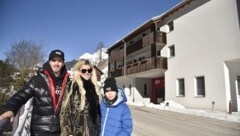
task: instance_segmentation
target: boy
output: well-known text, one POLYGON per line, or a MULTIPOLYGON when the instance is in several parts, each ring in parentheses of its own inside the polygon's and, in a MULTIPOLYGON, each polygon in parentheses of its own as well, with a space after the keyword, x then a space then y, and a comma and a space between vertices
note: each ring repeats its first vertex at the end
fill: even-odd
POLYGON ((109 78, 105 80, 104 85, 104 97, 101 102, 101 116, 102 114, 101 123, 101 129, 100 136, 130 136, 132 132, 133 127, 131 115, 129 107, 127 106, 125 102, 127 101, 126 97, 123 91, 122 90, 117 88, 116 81, 114 78, 109 78))

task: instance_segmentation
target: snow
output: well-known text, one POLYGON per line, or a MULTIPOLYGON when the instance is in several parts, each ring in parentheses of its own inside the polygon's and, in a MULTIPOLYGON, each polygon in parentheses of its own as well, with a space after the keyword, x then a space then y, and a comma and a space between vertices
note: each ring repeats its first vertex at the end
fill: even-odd
POLYGON ((164 110, 176 112, 181 113, 194 115, 211 118, 227 121, 240 123, 240 112, 232 112, 232 114, 230 114, 226 112, 219 111, 213 110, 215 111, 210 110, 192 109, 188 109, 183 106, 182 105, 171 100, 167 101, 163 101, 165 102, 158 104, 148 103, 132 102, 128 102, 126 103, 133 106, 137 106, 141 107, 144 106, 150 108, 152 108, 160 110, 164 110))
POLYGON ((89 61, 92 57, 92 55, 88 53, 85 53, 78 58, 80 59, 89 59, 89 61))
POLYGON ((93 54, 87 53, 85 53, 78 58, 81 59, 87 59, 91 62, 96 65, 100 60, 99 56, 100 57, 101 55, 102 58, 100 59, 104 60, 108 59, 108 54, 105 52, 107 52, 107 48, 102 48, 101 50, 99 49, 95 52, 93 54))

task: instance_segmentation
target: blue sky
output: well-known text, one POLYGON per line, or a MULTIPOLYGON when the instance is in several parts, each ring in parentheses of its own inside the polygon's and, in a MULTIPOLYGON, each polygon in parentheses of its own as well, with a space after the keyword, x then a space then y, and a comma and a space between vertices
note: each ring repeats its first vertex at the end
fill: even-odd
POLYGON ((153 17, 157 16, 165 12, 180 2, 182 0, 94 0, 20 0, 0 0, 0 58, 1 60, 5 59, 5 52, 9 51, 11 44, 25 40, 32 40, 38 43, 44 44, 44 50, 47 58, 51 50, 56 49, 62 49, 65 53, 66 61, 70 61, 81 56, 84 52, 92 53, 94 52, 99 42, 103 42, 106 48, 110 47, 117 41, 122 38, 141 25, 153 17))

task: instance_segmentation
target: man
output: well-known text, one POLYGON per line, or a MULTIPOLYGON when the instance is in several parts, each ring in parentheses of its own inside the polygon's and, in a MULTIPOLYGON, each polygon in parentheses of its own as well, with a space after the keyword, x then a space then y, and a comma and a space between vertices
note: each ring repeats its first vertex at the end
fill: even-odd
POLYGON ((37 75, 31 78, 29 82, 21 89, 9 99, 4 108, 3 113, 0 117, 0 120, 7 118, 13 122, 13 117, 17 114, 19 109, 31 98, 33 98, 32 101, 33 106, 30 130, 31 135, 36 136, 50 135, 52 136, 56 135, 56 136, 60 135, 61 131, 60 126, 59 112, 60 112, 62 98, 64 93, 66 84, 69 80, 69 75, 67 71, 66 67, 64 63, 64 53, 60 50, 52 50, 49 56, 49 60, 43 65, 43 69, 39 71, 37 75))

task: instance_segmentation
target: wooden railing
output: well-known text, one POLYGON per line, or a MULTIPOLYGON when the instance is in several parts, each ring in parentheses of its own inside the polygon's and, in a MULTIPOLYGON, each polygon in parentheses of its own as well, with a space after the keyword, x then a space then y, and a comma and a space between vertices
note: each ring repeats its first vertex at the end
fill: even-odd
POLYGON ((163 57, 156 57, 158 58, 153 57, 152 58, 146 59, 127 66, 126 69, 126 75, 133 74, 141 72, 146 71, 153 69, 167 69, 167 59, 163 57))
MULTIPOLYGON (((167 69, 167 58, 163 57, 151 57, 153 58, 144 59, 146 60, 139 61, 135 63, 127 65, 126 68, 126 73, 125 73, 126 75, 133 74, 146 71, 154 69, 167 69)), ((123 68, 119 68, 114 71, 110 72, 110 75, 116 77, 123 76, 124 74, 124 68, 122 67, 123 68)))
POLYGON ((148 46, 150 46, 154 43, 160 43, 164 45, 166 44, 166 34, 165 32, 157 31, 156 32, 152 32, 140 39, 136 41, 135 42, 128 45, 127 46, 126 55, 128 55, 132 53, 142 49, 148 46))
POLYGON ((167 40, 166 33, 165 32, 157 31, 156 32, 156 36, 155 34, 156 38, 156 42, 164 44, 167 44, 167 40))

